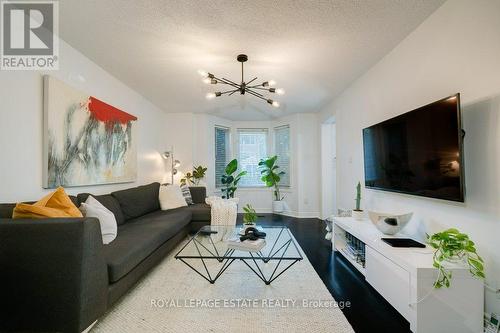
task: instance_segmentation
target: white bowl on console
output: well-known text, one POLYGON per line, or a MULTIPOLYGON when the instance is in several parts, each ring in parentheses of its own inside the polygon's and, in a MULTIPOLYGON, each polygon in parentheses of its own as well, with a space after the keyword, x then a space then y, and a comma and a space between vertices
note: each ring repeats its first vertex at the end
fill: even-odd
POLYGON ((411 220, 413 213, 399 214, 392 214, 369 211, 368 214, 371 221, 376 226, 378 230, 387 235, 392 235, 396 234, 405 227, 407 223, 411 220))

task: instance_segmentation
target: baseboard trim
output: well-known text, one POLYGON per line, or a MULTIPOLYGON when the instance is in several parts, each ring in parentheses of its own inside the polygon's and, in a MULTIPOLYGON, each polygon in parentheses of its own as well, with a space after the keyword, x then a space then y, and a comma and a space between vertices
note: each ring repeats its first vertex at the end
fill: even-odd
POLYGON ((298 218, 319 218, 320 215, 319 212, 305 212, 289 211, 285 211, 277 215, 283 215, 298 218))
MULTIPOLYGON (((286 210, 281 213, 276 213, 271 210, 273 209, 263 208, 255 208, 257 214, 274 214, 287 216, 297 218, 316 218, 321 219, 320 214, 319 212, 302 212, 292 211, 286 210)), ((244 213, 244 211, 240 210, 242 211, 238 211, 238 213, 244 213)))
POLYGON ((82 332, 82 333, 86 333, 90 332, 91 329, 95 326, 98 321, 97 319, 96 321, 95 321, 88 327, 83 331, 82 332))

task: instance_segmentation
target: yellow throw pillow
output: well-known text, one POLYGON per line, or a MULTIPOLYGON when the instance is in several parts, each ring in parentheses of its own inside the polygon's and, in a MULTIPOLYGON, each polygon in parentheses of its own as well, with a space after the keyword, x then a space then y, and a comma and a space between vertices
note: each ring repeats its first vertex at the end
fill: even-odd
POLYGON ((32 205, 23 203, 18 203, 14 209, 13 214, 13 218, 46 218, 79 217, 84 217, 80 211, 73 203, 62 187, 59 187, 53 192, 47 195, 37 202, 32 205))

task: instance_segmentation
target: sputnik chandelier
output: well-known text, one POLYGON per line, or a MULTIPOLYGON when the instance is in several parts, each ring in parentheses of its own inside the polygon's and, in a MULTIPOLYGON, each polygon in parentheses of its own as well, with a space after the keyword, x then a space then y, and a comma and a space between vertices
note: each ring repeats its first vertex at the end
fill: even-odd
POLYGON ((273 79, 259 84, 250 85, 257 80, 257 76, 248 82, 244 82, 244 64, 248 59, 247 55, 243 54, 237 55, 237 61, 241 63, 241 83, 237 83, 225 78, 220 78, 211 73, 201 70, 198 71, 203 78, 203 82, 207 84, 224 84, 233 88, 225 91, 219 91, 212 93, 208 93, 206 96, 207 99, 212 99, 226 94, 230 96, 237 92, 244 96, 247 93, 266 101, 274 107, 278 107, 280 106, 279 102, 267 97, 261 93, 265 91, 271 93, 275 93, 280 95, 284 95, 284 90, 280 88, 276 88, 272 87, 277 84, 273 79))

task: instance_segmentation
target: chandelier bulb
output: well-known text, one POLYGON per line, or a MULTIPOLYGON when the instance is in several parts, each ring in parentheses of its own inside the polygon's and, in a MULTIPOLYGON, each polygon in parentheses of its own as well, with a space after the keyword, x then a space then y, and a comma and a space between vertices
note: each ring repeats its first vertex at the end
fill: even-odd
POLYGON ((209 74, 207 71, 203 70, 199 69, 201 70, 198 70, 199 75, 203 77, 208 77, 208 73, 209 74))
POLYGON ((283 95, 285 94, 285 90, 281 88, 277 88, 279 89, 276 89, 276 93, 279 95, 283 95))
POLYGON ((206 84, 210 84, 211 83, 211 79, 207 77, 203 79, 202 78, 202 82, 206 84))
POLYGON ((271 99, 267 99, 267 103, 271 104, 272 106, 277 108, 278 107, 280 106, 279 102, 275 101, 271 99))
POLYGON ((206 98, 210 100, 211 99, 215 98, 216 96, 216 94, 214 93, 207 93, 206 96, 206 98))
POLYGON ((273 86, 277 84, 275 80, 269 80, 268 82, 269 86, 273 86))

